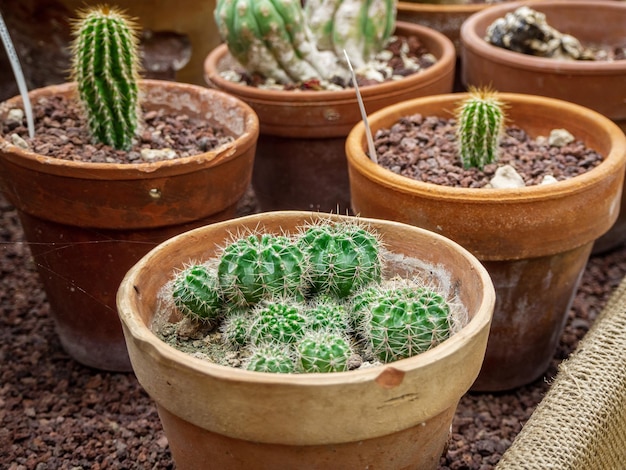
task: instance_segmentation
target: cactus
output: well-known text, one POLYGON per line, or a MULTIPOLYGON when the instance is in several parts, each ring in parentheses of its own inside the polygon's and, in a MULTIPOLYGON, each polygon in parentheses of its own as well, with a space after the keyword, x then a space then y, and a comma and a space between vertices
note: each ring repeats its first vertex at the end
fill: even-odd
POLYGON ((250 332, 252 325, 252 320, 251 316, 247 310, 241 309, 233 312, 229 312, 225 317, 224 321, 221 326, 221 332, 224 343, 236 349, 237 349, 246 345, 250 342, 250 332))
POLYGON ((217 318, 221 313, 223 305, 218 282, 216 271, 204 265, 194 265, 185 269, 178 274, 174 280, 172 292, 174 303, 181 313, 186 316, 195 319, 205 321, 217 318))
POLYGON ((305 311, 305 313, 308 318, 308 329, 317 331, 321 330, 348 331, 350 330, 348 318, 348 313, 345 307, 333 298, 327 295, 321 294, 313 300, 305 311))
POLYGON ((289 296, 302 297, 302 290, 304 286, 305 258, 303 252, 287 237, 264 234, 260 236, 252 235, 235 240, 224 249, 221 255, 218 267, 218 275, 219 283, 227 300, 238 305, 253 305, 265 298, 270 298, 274 296, 289 296))
POLYGON ((97 141, 122 150, 129 149, 137 129, 139 120, 138 89, 138 41, 136 24, 117 8, 106 6, 98 6, 81 12, 73 28, 74 39, 72 43, 73 58, 72 67, 72 78, 76 81, 81 105, 84 110, 92 136, 97 141))
POLYGON ((329 80, 336 76, 345 79, 350 75, 344 61, 344 48, 355 66, 361 66, 384 47, 395 26, 395 0, 369 0, 365 2, 352 0, 342 0, 311 2, 303 10, 300 0, 218 0, 214 15, 221 37, 227 44, 230 52, 250 73, 257 73, 285 84, 325 79, 329 80))
POLYGON ((449 305, 442 296, 432 290, 422 286, 411 287, 406 282, 395 287, 381 289, 376 295, 372 290, 367 297, 362 297, 361 311, 365 316, 366 320, 361 325, 361 331, 364 337, 368 340, 374 354, 383 362, 388 362, 410 357, 427 350, 448 338, 450 333, 449 305))
POLYGON ((253 313, 254 319, 250 329, 250 335, 252 344, 261 344, 267 342, 276 342, 286 344, 294 343, 304 335, 308 325, 307 317, 303 313, 304 308, 300 303, 284 300, 277 300, 275 301, 267 301, 259 305, 255 308, 253 313))
POLYGON ((477 88, 471 87, 467 98, 460 103, 456 110, 456 132, 459 157, 465 168, 474 167, 482 170, 486 164, 495 162, 498 158, 499 142, 503 129, 505 117, 504 108, 504 103, 500 101, 496 92, 487 88, 477 88))
POLYGON ((346 371, 348 368, 348 362, 352 354, 352 350, 349 342, 346 337, 334 331, 322 330, 307 333, 296 345, 297 362, 297 368, 303 372, 310 373, 321 373, 346 371))
POLYGON ((358 225, 349 223, 338 223, 319 225, 310 227, 300 236, 299 245, 309 258, 309 279, 314 293, 326 293, 343 298, 372 282, 380 280, 382 268, 382 264, 379 249, 380 244, 376 236, 358 225))
POLYGON ((256 347, 246 362, 245 369, 259 372, 280 373, 290 373, 294 372, 295 366, 294 360, 288 347, 282 345, 269 343, 260 345, 256 347))

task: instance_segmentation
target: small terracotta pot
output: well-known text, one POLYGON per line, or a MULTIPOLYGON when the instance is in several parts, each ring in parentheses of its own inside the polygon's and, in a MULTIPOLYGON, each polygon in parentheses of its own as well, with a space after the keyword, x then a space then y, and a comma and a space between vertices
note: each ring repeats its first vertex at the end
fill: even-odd
MULTIPOLYGON (((542 0, 536 1, 514 2, 496 5, 473 15, 463 24, 460 35, 462 44, 461 73, 463 84, 477 86, 490 84, 499 91, 539 95, 556 98, 585 106, 601 113, 614 121, 626 133, 626 60, 609 61, 565 61, 533 56, 515 52, 491 45, 484 40, 486 30, 492 22, 524 4, 545 14, 549 24, 562 32, 574 35, 584 43, 594 44, 623 45, 625 36, 626 14, 626 2, 606 0, 542 0)), ((626 241, 626 210, 623 210, 613 228, 596 242, 593 252, 604 252, 626 241)), ((626 198, 621 205, 626 208, 626 198)))
MULTIPOLYGON (((348 132, 361 118, 355 90, 325 91, 288 91, 260 89, 235 83, 222 78, 220 73, 233 68, 233 60, 224 44, 210 53, 205 62, 205 76, 208 84, 238 97, 249 104, 259 116, 261 129, 253 176, 253 184, 261 210, 293 209, 344 212, 349 208, 349 185, 343 148, 348 132)), ((398 21, 395 33, 403 36, 416 35, 439 61, 421 73, 411 75, 401 80, 363 87, 361 92, 367 111, 372 112, 390 104, 411 98, 452 91, 455 62, 454 46, 445 36, 431 29, 398 21)))
MULTIPOLYGON (((626 162, 626 137, 611 120, 585 107, 549 98, 519 94, 501 93, 502 100, 510 104, 508 111, 509 120, 522 128, 531 136, 548 135, 553 128, 566 128, 578 139, 604 156, 604 161, 591 171, 571 179, 549 185, 532 186, 516 189, 456 188, 425 183, 398 175, 372 162, 365 153, 366 143, 364 126, 361 122, 350 133, 346 142, 353 211, 365 217, 385 218, 415 225, 441 234, 461 244, 481 260, 489 272, 496 288, 497 300, 484 366, 472 390, 495 391, 511 389, 533 381, 546 370, 553 356, 571 304, 594 241, 610 228, 618 216, 626 162)), ((367 117, 373 132, 390 127, 402 117, 417 113, 451 118, 451 111, 467 94, 458 93, 415 99, 386 108, 367 117)))
MULTIPOLYGON (((251 180, 255 148, 259 130, 257 117, 250 107, 234 97, 203 87, 172 82, 145 80, 140 83, 146 95, 144 102, 147 109, 165 108, 204 118, 230 132, 236 139, 231 145, 195 156, 152 163, 126 164, 73 162, 40 155, 13 145, 8 139, 0 138, 0 188, 10 202, 17 208, 23 228, 47 295, 63 347, 76 361, 99 369, 123 371, 131 369, 115 304, 116 291, 125 273, 137 260, 160 242, 186 230, 234 216, 237 203, 244 194, 251 180)), ((31 102, 57 95, 74 96, 74 83, 41 88, 30 93, 31 102)), ((22 100, 17 97, 0 104, 0 118, 4 118, 9 109, 22 106, 22 100)))
POLYGON ((492 284, 485 269, 469 252, 444 237, 407 225, 389 221, 365 220, 379 234, 389 250, 441 268, 447 273, 469 315, 469 322, 449 339, 425 353, 392 363, 348 372, 309 374, 282 374, 262 373, 213 364, 176 350, 159 339, 150 329, 158 307, 159 292, 175 271, 191 260, 211 258, 234 232, 247 228, 272 233, 292 232, 304 223, 329 218, 339 220, 346 216, 330 216, 312 212, 278 211, 249 216, 200 228, 178 236, 158 246, 133 267, 122 282, 118 294, 118 307, 134 371, 140 383, 156 403, 177 468, 184 470, 207 468, 227 470, 296 468, 300 469, 351 468, 404 469, 436 469, 447 441, 453 416, 459 400, 471 385, 479 371, 485 349, 495 298, 492 284))

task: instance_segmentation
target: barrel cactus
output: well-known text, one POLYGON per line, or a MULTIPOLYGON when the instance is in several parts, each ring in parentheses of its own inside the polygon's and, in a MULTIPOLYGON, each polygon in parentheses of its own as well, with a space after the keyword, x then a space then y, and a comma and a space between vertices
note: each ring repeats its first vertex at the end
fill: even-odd
POLYGON ((323 294, 320 294, 313 299, 306 308, 305 313, 308 319, 308 329, 317 331, 322 330, 345 331, 350 331, 350 326, 348 312, 344 306, 331 296, 323 294))
POLYGON ((298 369, 303 372, 310 373, 322 373, 346 371, 348 368, 348 364, 352 351, 349 340, 343 335, 335 331, 326 330, 308 332, 296 345, 296 361, 298 369))
POLYGON ((380 245, 379 241, 375 235, 359 225, 351 223, 337 223, 311 226, 300 236, 299 245, 309 258, 309 279, 314 293, 326 293, 343 298, 372 282, 380 280, 382 268, 382 258, 379 251, 380 245))
POLYGON ((193 265, 186 268, 177 275, 174 281, 172 289, 172 295, 175 305, 182 314, 190 318, 198 320, 207 321, 218 317, 222 311, 223 304, 216 271, 204 265, 193 265))
POLYGON ((303 307, 301 304, 287 300, 275 300, 265 302, 257 306, 252 314, 254 318, 250 330, 250 337, 253 344, 260 344, 268 342, 276 342, 284 344, 289 344, 294 343, 300 339, 307 330, 308 324, 307 318, 303 311, 303 307))
POLYGON ((218 275, 219 283, 227 300, 238 305, 253 305, 265 298, 270 298, 274 296, 290 296, 301 297, 304 284, 304 277, 306 266, 304 253, 288 237, 268 234, 256 235, 252 234, 234 241, 225 247, 220 257, 218 268, 218 275))
POLYGON ((456 132, 459 157, 465 168, 474 167, 482 170, 485 165, 495 162, 498 156, 500 138, 503 132, 505 116, 504 109, 504 104, 499 98, 497 92, 487 88, 477 88, 471 87, 467 98, 460 103, 456 110, 456 132))
POLYGON ((72 77, 77 83, 79 100, 85 113, 92 136, 98 142, 123 150, 130 148, 138 127, 139 120, 138 87, 139 70, 138 47, 138 36, 136 24, 119 9, 108 6, 98 6, 80 12, 79 19, 74 23, 72 49, 73 53, 72 70, 72 77))
POLYGON ((287 346, 273 343, 267 343, 254 348, 253 352, 247 360, 245 365, 245 369, 259 372, 278 373, 292 373, 295 369, 295 364, 291 350, 287 346))
POLYGON ((257 73, 285 84, 339 77, 344 80, 349 77, 343 51, 347 52, 352 63, 358 67, 364 64, 383 49, 395 27, 396 8, 394 0, 370 0, 366 1, 344 0, 328 0, 308 2, 304 9, 300 0, 218 0, 214 15, 221 37, 227 44, 230 52, 250 73, 257 73))
POLYGON ((383 289, 376 295, 372 295, 361 306, 366 319, 361 325, 362 334, 368 340, 374 354, 383 362, 388 362, 410 357, 425 351, 438 344, 449 337, 451 325, 450 318, 450 308, 444 297, 429 288, 411 286, 404 283, 395 287, 383 289))

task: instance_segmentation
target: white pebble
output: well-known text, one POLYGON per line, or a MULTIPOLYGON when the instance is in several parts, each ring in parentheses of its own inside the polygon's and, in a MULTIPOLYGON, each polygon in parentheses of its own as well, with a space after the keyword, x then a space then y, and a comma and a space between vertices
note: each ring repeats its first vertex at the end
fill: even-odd
POLYGON ((515 188, 524 187, 525 184, 522 178, 516 170, 510 165, 504 165, 498 168, 497 167, 494 177, 490 181, 490 187, 498 189, 511 188, 515 188))
POLYGON ((163 149, 141 149, 141 158, 145 160, 159 160, 172 159, 176 157, 175 151, 169 148, 163 149))
POLYGON ((555 129, 551 131, 548 140, 549 146, 561 147, 565 145, 574 141, 575 139, 573 135, 564 129, 555 129))
POLYGON ((24 115, 24 111, 20 108, 14 108, 10 110, 9 110, 6 117, 6 123, 9 124, 21 124, 23 121, 24 115))
POLYGON ((557 180, 554 176, 550 175, 545 175, 542 180, 540 184, 543 185, 556 183, 557 181, 557 180))
POLYGON ((11 140, 14 145, 23 149, 27 150, 31 149, 30 148, 27 142, 17 134, 13 133, 12 135, 11 133, 11 140))

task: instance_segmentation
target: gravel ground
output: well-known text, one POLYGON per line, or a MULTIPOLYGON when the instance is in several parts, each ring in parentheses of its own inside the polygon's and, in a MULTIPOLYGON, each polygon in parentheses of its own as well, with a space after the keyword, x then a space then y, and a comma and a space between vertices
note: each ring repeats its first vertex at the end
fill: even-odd
MULTIPOLYGON (((15 210, 0 196, 0 468, 12 470, 38 469, 170 469, 174 467, 154 404, 138 384, 132 373, 109 373, 90 369, 76 363, 62 350, 49 315, 49 307, 27 247, 22 241, 22 234, 15 210)), ((462 399, 453 424, 453 434, 447 454, 442 460, 440 469, 469 470, 487 470, 492 469, 547 391, 560 361, 572 352, 626 272, 626 247, 591 257, 569 315, 569 320, 552 364, 545 377, 532 384, 507 393, 491 394, 469 393, 462 399)), ((248 198, 239 213, 254 212, 254 201, 248 198)))

